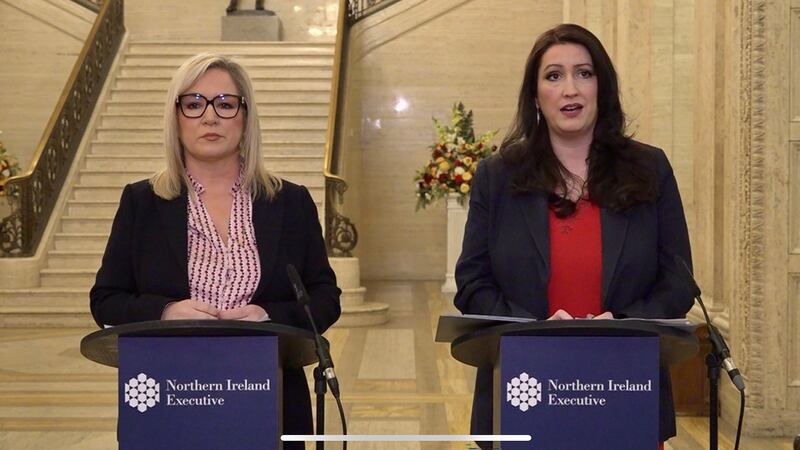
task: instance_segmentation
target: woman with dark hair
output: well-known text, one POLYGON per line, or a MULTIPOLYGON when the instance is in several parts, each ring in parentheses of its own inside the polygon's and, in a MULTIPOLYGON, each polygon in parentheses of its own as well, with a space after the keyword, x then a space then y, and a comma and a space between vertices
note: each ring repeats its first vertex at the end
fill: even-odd
MULTIPOLYGON (((463 313, 567 320, 575 318, 683 318, 692 305, 693 295, 676 274, 675 255, 691 264, 688 231, 674 173, 663 151, 627 137, 616 73, 606 50, 591 32, 577 25, 563 24, 541 34, 528 57, 515 120, 498 153, 480 163, 472 185, 469 213, 462 251, 455 272, 458 289, 454 304, 463 313)), ((478 369, 472 416, 473 434, 492 434, 492 370, 478 369)), ((661 369, 660 441, 676 435, 668 371, 661 369)))

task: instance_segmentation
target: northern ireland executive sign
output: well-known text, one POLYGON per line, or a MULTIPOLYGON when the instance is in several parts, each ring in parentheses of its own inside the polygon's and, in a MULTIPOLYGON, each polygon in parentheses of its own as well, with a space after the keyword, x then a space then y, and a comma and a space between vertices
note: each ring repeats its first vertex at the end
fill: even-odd
POLYGON ((121 449, 187 448, 198 449, 238 448, 274 448, 278 440, 279 397, 278 392, 277 338, 272 336, 250 336, 242 337, 119 337, 119 440, 121 449))
POLYGON ((500 385, 500 417, 502 434, 531 434, 532 441, 524 444, 505 443, 503 449, 527 448, 558 449, 591 448, 637 449, 657 447, 659 403, 659 354, 657 337, 509 336, 501 338, 500 385))

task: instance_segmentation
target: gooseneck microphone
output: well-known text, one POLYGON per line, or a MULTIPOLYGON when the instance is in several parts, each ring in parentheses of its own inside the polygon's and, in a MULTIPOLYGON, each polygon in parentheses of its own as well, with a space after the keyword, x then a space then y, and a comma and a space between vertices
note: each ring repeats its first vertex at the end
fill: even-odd
POLYGON ((686 282, 691 289, 693 297, 697 300, 701 308, 709 330, 709 337, 713 348, 720 361, 723 368, 729 376, 732 382, 740 392, 744 392, 745 386, 743 379, 739 370, 735 364, 730 354, 730 350, 722 336, 712 324, 704 304, 701 297, 701 291, 686 262, 676 254, 674 258, 679 271, 683 272, 686 282))
POLYGON ((319 332, 309 306, 310 299, 299 274, 296 269, 292 264, 287 264, 287 273, 298 301, 303 307, 311 325, 314 334, 316 345, 316 351, 319 361, 319 365, 332 393, 337 400, 340 395, 338 380, 334 370, 334 365, 330 353, 329 345, 327 341, 319 332))

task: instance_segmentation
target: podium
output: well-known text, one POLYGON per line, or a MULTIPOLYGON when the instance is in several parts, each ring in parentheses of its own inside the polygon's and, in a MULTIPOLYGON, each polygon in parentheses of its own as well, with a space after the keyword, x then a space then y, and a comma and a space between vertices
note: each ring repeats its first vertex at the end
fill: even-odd
MULTIPOLYGON (((505 323, 487 318, 483 320, 468 316, 442 316, 439 322, 437 342, 451 342, 451 354, 458 361, 479 368, 474 408, 490 407, 492 411, 492 433, 505 435, 522 434, 531 435, 531 441, 502 443, 501 449, 567 449, 584 448, 607 449, 656 449, 659 441, 659 384, 662 368, 689 358, 698 351, 698 343, 691 326, 674 327, 675 321, 613 320, 533 321, 518 323, 505 323)), ((473 411, 473 420, 481 416, 480 411, 473 411)))
POLYGON ((81 353, 87 358, 98 363, 118 368, 119 396, 118 440, 120 449, 173 449, 177 448, 210 449, 228 448, 245 449, 281 448, 282 369, 298 369, 317 361, 312 333, 306 330, 268 322, 171 320, 139 322, 107 328, 87 335, 81 340, 81 353))

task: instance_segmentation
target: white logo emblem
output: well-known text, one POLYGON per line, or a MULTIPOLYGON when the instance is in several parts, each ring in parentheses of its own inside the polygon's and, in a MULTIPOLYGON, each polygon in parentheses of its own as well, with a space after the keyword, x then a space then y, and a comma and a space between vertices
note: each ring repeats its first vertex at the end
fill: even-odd
POLYGON ((530 377, 527 373, 523 372, 517 377, 512 378, 510 382, 507 382, 507 402, 524 412, 530 408, 536 406, 541 400, 542 387, 540 382, 538 382, 536 378, 530 377))
POLYGON ((131 378, 125 385, 125 403, 143 413, 160 402, 160 385, 153 379, 149 377, 144 373, 140 373, 136 378, 131 378))

